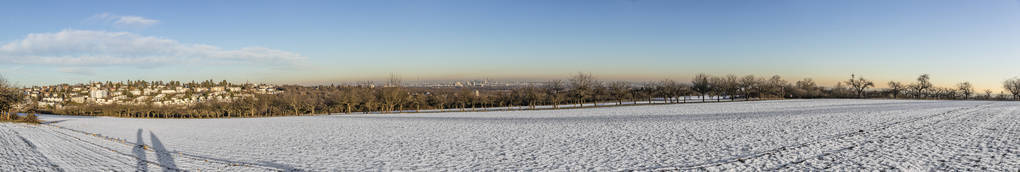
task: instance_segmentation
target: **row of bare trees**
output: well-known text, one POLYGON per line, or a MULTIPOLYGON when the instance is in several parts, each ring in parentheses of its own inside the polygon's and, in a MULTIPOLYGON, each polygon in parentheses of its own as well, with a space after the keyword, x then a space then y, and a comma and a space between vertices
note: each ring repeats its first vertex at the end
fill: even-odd
MULTIPOLYGON (((717 76, 699 73, 688 82, 680 82, 668 79, 652 82, 639 83, 620 81, 607 82, 598 80, 589 73, 578 73, 565 81, 556 80, 545 83, 506 88, 471 87, 451 88, 401 87, 400 78, 393 76, 385 87, 345 86, 280 86, 282 93, 262 95, 228 102, 210 102, 187 106, 121 105, 102 105, 86 104, 61 108, 37 107, 32 110, 45 113, 76 115, 154 118, 202 118, 287 116, 334 113, 376 113, 419 112, 423 110, 444 111, 456 111, 531 109, 547 105, 551 108, 559 108, 565 104, 573 104, 577 107, 598 106, 602 104, 675 103, 796 98, 906 98, 929 99, 995 99, 987 89, 982 96, 974 92, 970 83, 964 82, 953 88, 933 87, 930 75, 922 75, 913 83, 889 82, 887 89, 875 89, 875 83, 862 77, 853 76, 848 80, 830 88, 819 86, 810 78, 790 83, 779 76, 761 77, 752 75, 742 76, 733 75, 717 76)), ((1016 100, 1020 87, 1020 79, 1006 80, 1006 86, 1016 100)))
POLYGON ((375 113, 418 112, 422 110, 439 109, 439 111, 474 111, 480 109, 535 109, 539 106, 548 105, 552 108, 559 108, 564 104, 575 104, 575 107, 598 106, 612 102, 618 105, 629 103, 689 103, 688 96, 701 96, 700 101, 706 101, 706 97, 714 97, 716 102, 726 98, 733 100, 739 98, 747 100, 765 97, 774 98, 782 98, 783 93, 782 85, 786 83, 777 76, 767 79, 746 75, 743 80, 738 80, 736 76, 716 77, 704 74, 700 74, 689 84, 668 79, 649 83, 635 83, 622 81, 604 82, 587 73, 578 73, 565 82, 560 80, 511 88, 441 88, 401 87, 400 80, 391 78, 386 87, 344 86, 280 86, 282 93, 269 95, 262 95, 230 102, 210 102, 187 106, 123 105, 103 105, 87 104, 62 108, 36 107, 35 111, 55 114, 155 118, 198 118, 286 116, 331 113, 375 113))
POLYGON ((1010 79, 1004 82, 1004 88, 1012 97, 1006 98, 1007 93, 1001 92, 997 94, 988 88, 978 93, 970 82, 961 82, 950 87, 939 87, 932 85, 931 76, 927 74, 921 74, 913 83, 906 83, 895 81, 891 81, 887 83, 887 88, 883 89, 871 89, 876 86, 873 82, 862 77, 852 76, 849 80, 840 83, 832 89, 833 97, 847 97, 846 90, 850 91, 854 97, 861 98, 887 98, 942 99, 954 100, 977 99, 990 100, 999 99, 1011 99, 1016 100, 1020 91, 1020 79, 1010 79))

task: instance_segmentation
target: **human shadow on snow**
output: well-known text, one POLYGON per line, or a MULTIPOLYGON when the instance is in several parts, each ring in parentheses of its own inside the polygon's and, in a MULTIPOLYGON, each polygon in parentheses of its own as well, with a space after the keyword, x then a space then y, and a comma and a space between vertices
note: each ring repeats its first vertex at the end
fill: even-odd
POLYGON ((163 144, 155 134, 150 131, 151 147, 147 147, 144 141, 142 134, 142 129, 138 129, 136 135, 137 138, 132 152, 135 156, 137 161, 137 166, 136 171, 148 171, 148 164, 149 162, 146 157, 146 149, 152 149, 156 156, 158 164, 156 164, 163 168, 163 171, 176 171, 180 170, 176 166, 176 164, 172 156, 172 153, 167 150, 163 144))
POLYGON ((146 160, 145 146, 144 141, 142 137, 142 129, 138 129, 137 131, 136 138, 137 138, 133 149, 132 152, 137 160, 137 162, 136 167, 137 165, 136 171, 148 171, 148 168, 146 160))
POLYGON ((154 151, 157 156, 157 161, 162 164, 165 170, 172 170, 177 169, 173 158, 171 152, 168 151, 156 135, 150 131, 150 138, 152 143, 152 147, 154 151))

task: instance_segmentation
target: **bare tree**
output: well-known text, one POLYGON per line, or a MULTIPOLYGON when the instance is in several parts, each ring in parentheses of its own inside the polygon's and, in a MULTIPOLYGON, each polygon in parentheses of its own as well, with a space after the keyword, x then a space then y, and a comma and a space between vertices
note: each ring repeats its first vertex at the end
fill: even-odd
POLYGON ((890 81, 888 84, 889 88, 888 87, 888 91, 893 97, 893 99, 895 99, 904 91, 905 87, 904 85, 899 82, 894 81, 890 81))
POLYGON ((362 91, 358 92, 358 97, 360 97, 363 99, 361 107, 361 111, 365 113, 370 113, 370 112, 378 110, 380 104, 378 101, 379 99, 376 93, 378 92, 377 89, 376 89, 367 88, 362 91))
POLYGON ((473 101, 475 97, 471 89, 465 88, 461 88, 457 94, 456 95, 454 102, 455 102, 460 105, 459 106, 462 112, 466 110, 468 106, 473 104, 473 101))
POLYGON ((383 87, 382 90, 380 97, 381 97, 383 101, 384 106, 383 112, 388 113, 397 110, 398 106, 402 105, 403 102, 407 96, 407 93, 403 91, 401 87, 383 87))
POLYGON ((714 77, 714 76, 710 78, 710 82, 711 88, 710 94, 715 95, 716 100, 717 102, 721 101, 722 96, 727 94, 727 88, 724 88, 727 86, 726 79, 722 77, 714 77))
POLYGON ((13 86, 6 80, 7 79, 0 74, 0 120, 13 120, 12 112, 16 106, 24 101, 23 95, 13 86))
POLYGON ((445 112, 446 105, 448 102, 448 95, 446 94, 436 94, 434 93, 427 97, 427 101, 437 109, 441 112, 445 112))
POLYGON ((642 86, 635 89, 632 94, 633 94, 634 98, 632 99, 634 104, 638 104, 638 101, 642 99, 646 100, 650 105, 652 103, 652 99, 654 96, 654 88, 656 84, 652 83, 646 83, 642 86))
POLYGON ((595 90, 594 85, 596 81, 590 73, 585 73, 579 72, 578 74, 573 76, 570 80, 571 85, 573 94, 576 99, 577 97, 577 102, 579 107, 583 107, 586 99, 591 97, 595 90))
POLYGON ((851 86, 854 90, 859 98, 865 97, 866 89, 874 86, 874 82, 867 80, 862 77, 855 78, 855 77, 856 76, 852 75, 851 79, 847 81, 846 80, 847 85, 851 86))
POLYGON ((659 82, 657 89, 657 93, 664 98, 664 103, 679 103, 679 97, 682 92, 680 84, 670 79, 666 79, 659 82))
POLYGON ((368 91, 370 89, 360 88, 351 88, 344 91, 344 96, 345 112, 349 114, 351 113, 355 106, 358 106, 362 104, 368 100, 366 99, 370 99, 373 97, 365 97, 369 95, 363 93, 368 91))
POLYGON ((1004 89, 1012 94, 1012 99, 1015 100, 1020 100, 1020 78, 1011 78, 1013 79, 1009 79, 1004 82, 1004 89))
POLYGON ((932 87, 930 93, 931 93, 931 97, 938 99, 954 99, 957 97, 956 94, 956 89, 952 88, 932 87))
POLYGON ((552 104, 554 109, 558 109, 559 108, 559 104, 562 103, 563 99, 563 93, 566 88, 565 84, 560 80, 553 80, 548 83, 546 87, 546 91, 548 91, 548 95, 549 103, 552 104))
POLYGON ((671 85, 669 85, 676 82, 670 79, 664 79, 664 80, 656 82, 652 84, 652 88, 650 92, 650 97, 662 97, 663 99, 663 103, 669 103, 670 99, 669 97, 670 92, 669 90, 671 85))
POLYGON ((968 82, 962 82, 964 83, 959 83, 957 86, 958 91, 962 94, 964 100, 965 99, 969 99, 974 93, 973 86, 968 82))
POLYGON ((730 99, 732 101, 736 98, 739 93, 739 89, 738 78, 736 75, 730 74, 725 76, 725 78, 723 78, 722 85, 718 86, 724 88, 723 90, 730 99))
POLYGON ((781 98, 785 97, 785 88, 787 84, 787 81, 783 80, 779 75, 773 75, 773 76, 769 78, 766 82, 767 89, 766 89, 768 93, 775 96, 776 97, 781 98))
POLYGON ((593 106, 597 107, 599 102, 604 100, 605 98, 610 97, 610 93, 607 87, 601 82, 595 79, 593 83, 592 81, 592 87, 593 89, 591 97, 593 100, 593 106))
POLYGON ((623 81, 615 81, 617 82, 613 82, 609 83, 609 87, 610 93, 612 97, 617 100, 617 105, 622 105, 623 100, 631 97, 631 90, 630 83, 623 81))
POLYGON ((539 88, 533 85, 529 84, 522 88, 514 89, 511 93, 512 97, 517 97, 513 99, 519 100, 521 106, 527 106, 531 109, 535 109, 535 105, 540 101, 545 98, 545 92, 539 88))
POLYGON ((921 74, 917 79, 917 83, 911 86, 914 90, 915 92, 915 96, 918 98, 926 97, 927 95, 928 94, 924 91, 928 91, 933 86, 930 80, 930 75, 926 74, 921 74))
POLYGON ((814 98, 820 96, 820 90, 816 83, 810 78, 805 78, 801 80, 796 82, 795 85, 794 94, 798 96, 800 98, 814 98))
POLYGON ((705 101, 705 97, 711 90, 712 92, 712 87, 710 79, 711 78, 709 75, 705 74, 701 73, 703 74, 697 74, 692 81, 692 87, 693 91, 697 92, 701 97, 703 102, 705 101))
POLYGON ((753 75, 747 75, 741 79, 739 83, 740 89, 741 91, 744 95, 745 100, 749 100, 756 91, 760 89, 760 83, 758 79, 753 75))
POLYGON ((421 108, 422 110, 422 105, 426 105, 427 103, 427 99, 426 95, 418 93, 412 95, 411 96, 409 100, 415 107, 415 112, 420 112, 421 108))

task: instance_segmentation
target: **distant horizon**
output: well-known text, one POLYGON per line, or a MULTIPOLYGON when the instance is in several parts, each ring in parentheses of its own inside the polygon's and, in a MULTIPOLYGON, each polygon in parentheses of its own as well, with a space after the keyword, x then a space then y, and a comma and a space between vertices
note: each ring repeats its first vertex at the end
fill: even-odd
MULTIPOLYGON (((235 84, 249 83, 256 84, 264 84, 287 85, 310 86, 354 84, 369 82, 377 84, 385 83, 388 78, 382 77, 370 79, 358 80, 309 81, 291 81, 287 82, 219 79, 214 78, 210 79, 181 80, 169 79, 157 80, 135 79, 111 80, 95 80, 27 85, 15 82, 11 83, 21 87, 48 86, 64 84, 71 84, 71 85, 92 83, 97 82, 122 82, 130 80, 135 81, 141 80, 148 81, 180 81, 184 83, 193 81, 198 82, 212 80, 216 82, 225 81, 235 84)), ((425 82, 432 81, 447 82, 470 81, 511 82, 547 82, 556 80, 560 80, 565 82, 569 80, 570 75, 566 75, 558 78, 494 78, 490 77, 472 78, 460 78, 438 79, 409 77, 397 75, 405 82, 425 82)), ((656 82, 668 79, 683 83, 689 84, 694 75, 701 74, 697 73, 687 77, 675 77, 655 79, 613 78, 604 78, 597 75, 593 75, 595 79, 605 82, 622 81, 637 83, 656 82)), ((997 94, 1004 91, 1000 81, 997 88, 983 88, 973 82, 967 81, 960 81, 956 82, 948 81, 940 81, 937 76, 932 76, 934 87, 955 88, 956 84, 964 82, 969 82, 974 85, 974 90, 981 93, 985 90, 991 90, 997 94)), ((790 78, 779 75, 790 84, 793 85, 798 81, 809 78, 816 82, 819 86, 827 88, 834 88, 838 83, 847 81, 849 77, 840 80, 822 80, 810 77, 802 78, 790 78)), ((903 84, 910 84, 916 82, 916 78, 905 80, 875 80, 868 77, 863 77, 876 84, 871 90, 888 88, 887 83, 891 81, 899 82, 903 84)), ((766 78, 774 75, 754 75, 757 77, 766 78)), ((725 76, 729 74, 720 75, 716 74, 704 73, 713 76, 725 76)), ((735 75, 739 77, 743 77, 748 75, 735 75)), ((1004 81, 1012 78, 1007 78, 1002 80, 1004 81)))
POLYGON ((665 79, 687 81, 698 73, 768 76, 779 75, 791 82, 811 77, 820 85, 830 87, 854 74, 875 81, 877 88, 884 88, 889 81, 912 82, 922 73, 930 74, 936 86, 949 87, 961 82, 971 82, 977 90, 1002 91, 1002 81, 1020 76, 1014 65, 1020 63, 1020 1, 1015 1, 862 1, 832 2, 800 0, 788 1, 642 1, 620 0, 590 1, 464 1, 457 0, 380 2, 324 1, 283 2, 259 1, 87 2, 54 0, 10 2, 0 8, 2 16, 0 32, 0 73, 13 83, 26 86, 94 81, 153 80, 200 80, 209 79, 307 85, 370 80, 383 80, 391 73, 408 79, 449 80, 469 80, 481 78, 542 81, 567 78, 577 72, 590 72, 602 80, 653 81, 665 79))

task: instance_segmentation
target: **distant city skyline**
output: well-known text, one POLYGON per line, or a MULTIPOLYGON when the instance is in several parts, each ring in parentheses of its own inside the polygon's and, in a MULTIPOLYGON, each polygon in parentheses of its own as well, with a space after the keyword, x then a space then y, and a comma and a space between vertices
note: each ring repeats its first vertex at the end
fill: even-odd
POLYGON ((811 77, 828 88, 854 74, 873 80, 879 88, 889 81, 913 82, 919 74, 929 73, 936 85, 948 87, 964 81, 973 83, 977 90, 1002 90, 1002 81, 1020 75, 1020 48, 1020 1, 974 1, 663 1, 608 0, 603 1, 190 1, 155 2, 149 1, 15 1, 0 7, 0 53, 0 74, 12 82, 24 86, 95 81, 156 80, 200 81, 209 79, 284 84, 322 84, 368 80, 382 81, 392 73, 409 80, 542 80, 565 79, 578 72, 589 72, 603 80, 651 81, 667 79, 687 81, 697 73, 769 76, 780 75, 790 82, 811 77))

